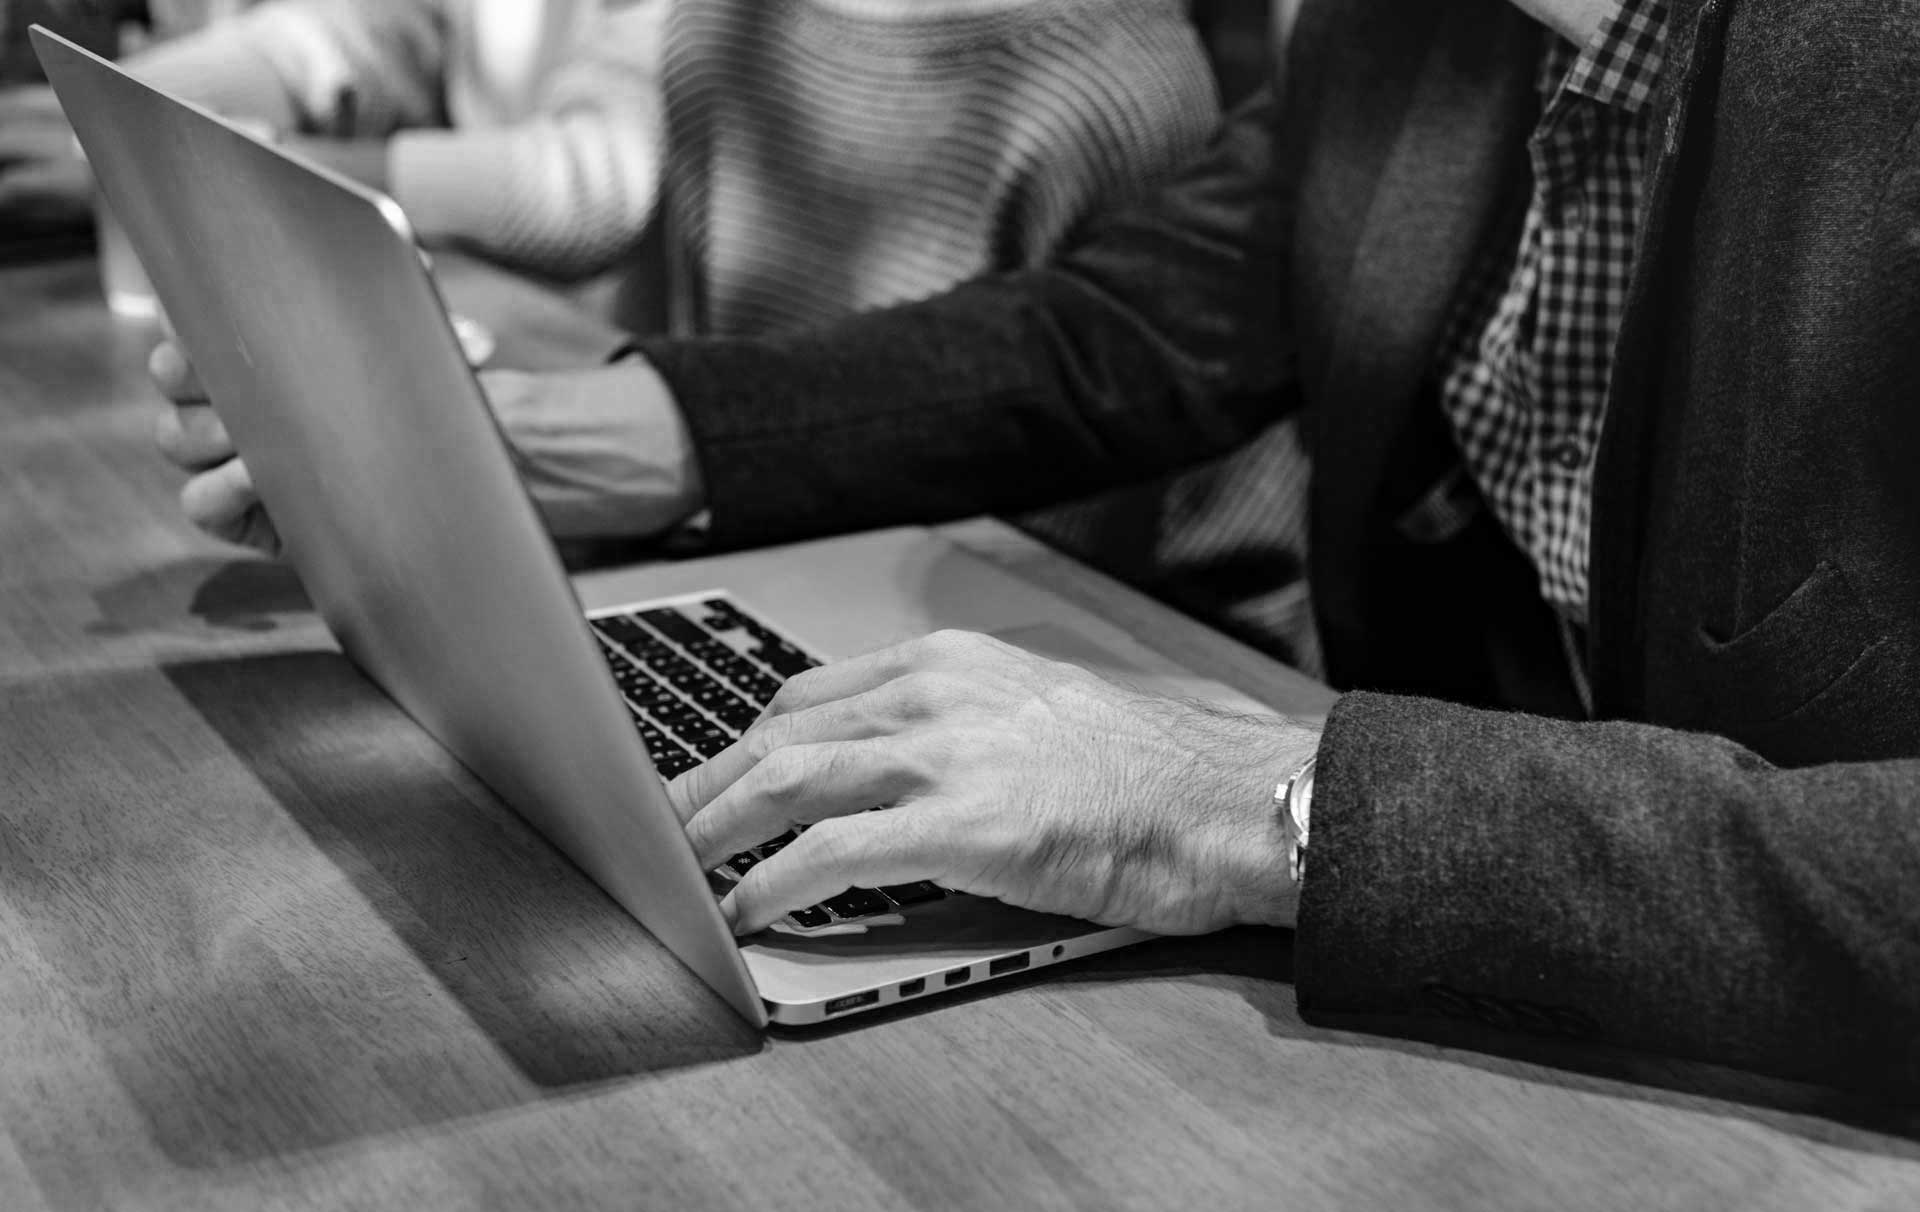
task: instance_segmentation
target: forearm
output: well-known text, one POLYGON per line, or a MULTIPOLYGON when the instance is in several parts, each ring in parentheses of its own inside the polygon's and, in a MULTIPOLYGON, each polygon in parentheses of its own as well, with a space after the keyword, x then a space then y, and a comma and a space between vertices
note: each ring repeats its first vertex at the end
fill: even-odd
POLYGON ((666 0, 639 0, 598 14, 540 84, 534 110, 512 124, 407 130, 394 136, 390 151, 391 191, 424 239, 463 243, 499 262, 552 278, 573 279, 604 270, 634 246, 651 216, 658 193, 666 134, 660 66, 666 0))
POLYGON ((1292 380, 1292 348, 1284 309, 1283 216, 1277 211, 1270 106, 1240 116, 1206 157, 1152 202, 1114 216, 1054 267, 976 281, 925 303, 859 316, 823 329, 771 339, 648 343, 646 348, 681 402, 702 459, 718 542, 770 541, 826 531, 1025 507, 1148 475, 1229 449, 1276 416, 1292 380))
POLYGON ((387 161, 393 194, 424 240, 457 242, 502 263, 553 278, 572 279, 603 269, 635 244, 651 214, 659 183, 660 135, 645 115, 579 113, 535 119, 509 128, 405 131, 392 138, 387 161))
POLYGON ((1920 863, 1920 763, 1883 763, 1780 770, 1727 740, 1637 725, 1563 723, 1388 696, 1351 695, 1335 708, 1320 749, 1295 966, 1304 1015, 1463 1016, 1518 1030, 1590 1036, 1607 1043, 1840 1086, 1920 1091, 1920 905, 1911 880, 1920 863))

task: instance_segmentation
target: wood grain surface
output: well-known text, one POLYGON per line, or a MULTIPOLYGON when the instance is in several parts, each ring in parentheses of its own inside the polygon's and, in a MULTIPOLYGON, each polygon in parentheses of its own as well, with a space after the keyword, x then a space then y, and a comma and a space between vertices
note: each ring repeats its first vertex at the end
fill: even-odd
MULTIPOLYGON (((155 402, 141 370, 152 335, 108 318, 86 260, 0 269, 0 1209, 518 1208, 1920 1208, 1920 1127, 1910 1115, 1647 1058, 1560 1052, 1519 1057, 1306 1028, 1294 1010, 1288 933, 1250 930, 1152 945, 825 1032, 754 1034, 604 896, 407 720, 341 658, 289 573, 197 537, 176 513, 177 478, 147 446, 155 402)), ((1118 619, 1200 670, 1310 710, 1313 690, 1274 665, 989 523, 969 523, 954 537, 1118 619)))

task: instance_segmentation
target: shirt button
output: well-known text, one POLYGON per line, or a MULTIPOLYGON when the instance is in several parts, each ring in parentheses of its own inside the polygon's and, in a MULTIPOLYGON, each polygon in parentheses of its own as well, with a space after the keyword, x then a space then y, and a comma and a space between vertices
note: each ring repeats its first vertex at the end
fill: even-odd
POLYGON ((1583 197, 1577 194, 1565 202, 1561 210, 1560 224, 1563 230, 1571 234, 1578 234, 1584 232, 1588 219, 1588 208, 1583 197))
POLYGON ((1584 444, 1575 439, 1565 439, 1553 443, 1547 450, 1546 454, 1552 464, 1563 471, 1574 472, 1582 470, 1587 463, 1587 450, 1584 444))

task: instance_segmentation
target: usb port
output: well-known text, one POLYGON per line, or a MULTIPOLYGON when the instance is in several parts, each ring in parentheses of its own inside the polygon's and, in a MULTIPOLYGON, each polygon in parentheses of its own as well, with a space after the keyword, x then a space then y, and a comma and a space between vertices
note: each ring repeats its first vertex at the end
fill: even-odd
POLYGON ((828 1002, 825 1007, 825 1014, 832 1015, 877 1003, 879 999, 879 990, 875 989, 834 999, 828 1002))
POLYGON ((997 976, 1026 969, 1029 965, 1030 959, 1028 953, 1023 952, 991 960, 989 967, 990 976, 997 976))
POLYGON ((924 992, 926 982, 924 978, 918 978, 901 984, 898 989, 899 996, 903 998, 907 997, 916 996, 924 992))
POLYGON ((970 967, 961 967, 944 973, 944 985, 950 987, 965 983, 970 977, 970 967))

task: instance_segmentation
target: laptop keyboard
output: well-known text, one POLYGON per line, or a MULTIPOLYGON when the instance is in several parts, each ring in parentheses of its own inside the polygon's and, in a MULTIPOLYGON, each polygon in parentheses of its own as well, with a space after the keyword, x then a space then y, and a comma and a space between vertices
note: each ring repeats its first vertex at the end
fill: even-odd
MULTIPOLYGON (((655 767, 664 780, 686 772, 727 747, 756 720, 786 679, 819 663, 725 597, 594 616, 588 620, 655 767)), ((946 897, 948 891, 928 881, 882 888, 857 888, 790 914, 784 924, 801 933, 859 921, 946 897)), ((754 865, 795 840, 791 832, 732 857, 708 875, 717 896, 722 896, 754 865)))

